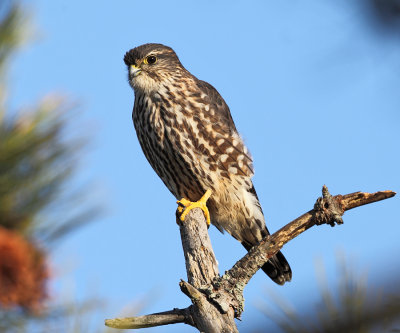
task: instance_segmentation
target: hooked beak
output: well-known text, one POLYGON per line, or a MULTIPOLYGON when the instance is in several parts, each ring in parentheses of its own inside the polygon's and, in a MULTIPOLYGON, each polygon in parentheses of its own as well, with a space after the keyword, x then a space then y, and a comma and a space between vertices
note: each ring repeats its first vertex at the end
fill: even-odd
POLYGON ((129 68, 129 72, 131 77, 135 78, 137 76, 141 73, 141 69, 135 65, 131 65, 129 68))

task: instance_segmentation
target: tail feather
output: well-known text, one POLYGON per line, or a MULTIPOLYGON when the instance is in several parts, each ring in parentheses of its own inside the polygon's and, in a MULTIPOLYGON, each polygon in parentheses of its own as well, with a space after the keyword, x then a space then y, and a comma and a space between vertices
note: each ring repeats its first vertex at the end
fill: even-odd
MULTIPOLYGON (((261 268, 274 282, 280 285, 284 285, 285 282, 291 281, 292 277, 292 272, 290 267, 286 259, 280 250, 279 251, 264 264, 261 268)), ((251 247, 246 244, 242 243, 242 244, 248 251, 251 247)))
POLYGON ((292 272, 290 267, 286 259, 283 254, 279 251, 276 255, 271 258, 268 262, 261 267, 262 270, 275 282, 280 285, 284 285, 285 282, 291 281, 292 276, 292 272))

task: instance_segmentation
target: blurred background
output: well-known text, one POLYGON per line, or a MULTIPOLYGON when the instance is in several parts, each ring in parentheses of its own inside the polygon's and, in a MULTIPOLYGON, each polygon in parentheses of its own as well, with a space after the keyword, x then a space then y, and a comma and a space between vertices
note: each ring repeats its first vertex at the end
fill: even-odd
MULTIPOLYGON (((123 55, 131 48, 147 42, 163 43, 175 49, 185 67, 195 75, 215 86, 227 101, 236 124, 253 156, 256 173, 254 180, 270 231, 274 231, 311 208, 325 183, 333 195, 359 191, 400 190, 400 0, 225 1, 89 1, 1 0, 0 9, 0 332, 114 332, 103 327, 104 319, 163 311, 188 305, 189 301, 179 290, 178 281, 186 276, 178 228, 175 222, 175 201, 148 164, 139 147, 131 120, 134 95, 128 84, 123 55)), ((333 229, 328 226, 314 227, 285 246, 283 250, 293 270, 293 281, 283 287, 275 285, 260 271, 245 289, 245 312, 237 327, 244 332, 376 332, 400 330, 399 249, 399 198, 395 198, 346 212, 344 225, 333 229)), ((230 268, 245 252, 233 238, 211 227, 209 231, 221 272, 230 268)), ((145 330, 149 332, 195 332, 193 328, 182 324, 145 330)))

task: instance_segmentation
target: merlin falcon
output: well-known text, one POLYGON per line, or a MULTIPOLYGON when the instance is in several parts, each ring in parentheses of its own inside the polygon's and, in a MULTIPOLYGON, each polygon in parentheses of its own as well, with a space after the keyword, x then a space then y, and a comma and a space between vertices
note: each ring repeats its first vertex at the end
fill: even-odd
MULTIPOLYGON (((197 78, 184 68, 175 52, 169 47, 159 44, 145 44, 132 49, 125 54, 124 61, 128 68, 128 81, 134 92, 135 98, 132 116, 135 129, 142 149, 149 163, 173 195, 177 198, 181 208, 181 220, 195 206, 203 209, 208 223, 215 225, 221 232, 225 230, 240 242, 248 250, 259 242, 269 233, 265 223, 264 215, 251 179, 254 173, 251 156, 236 128, 227 105, 216 89, 208 83, 197 78)), ((290 280, 292 275, 290 267, 282 253, 280 251, 261 268, 275 282, 281 285, 290 280)))

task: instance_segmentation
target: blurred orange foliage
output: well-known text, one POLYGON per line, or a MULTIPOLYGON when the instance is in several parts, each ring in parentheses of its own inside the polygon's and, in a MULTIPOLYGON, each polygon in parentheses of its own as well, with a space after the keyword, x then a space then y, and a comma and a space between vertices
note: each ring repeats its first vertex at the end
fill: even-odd
POLYGON ((44 301, 47 297, 46 288, 46 282, 49 275, 46 265, 44 252, 39 249, 19 234, 13 231, 0 227, 0 307, 9 308, 19 306, 27 310, 34 312, 39 312, 44 301))

